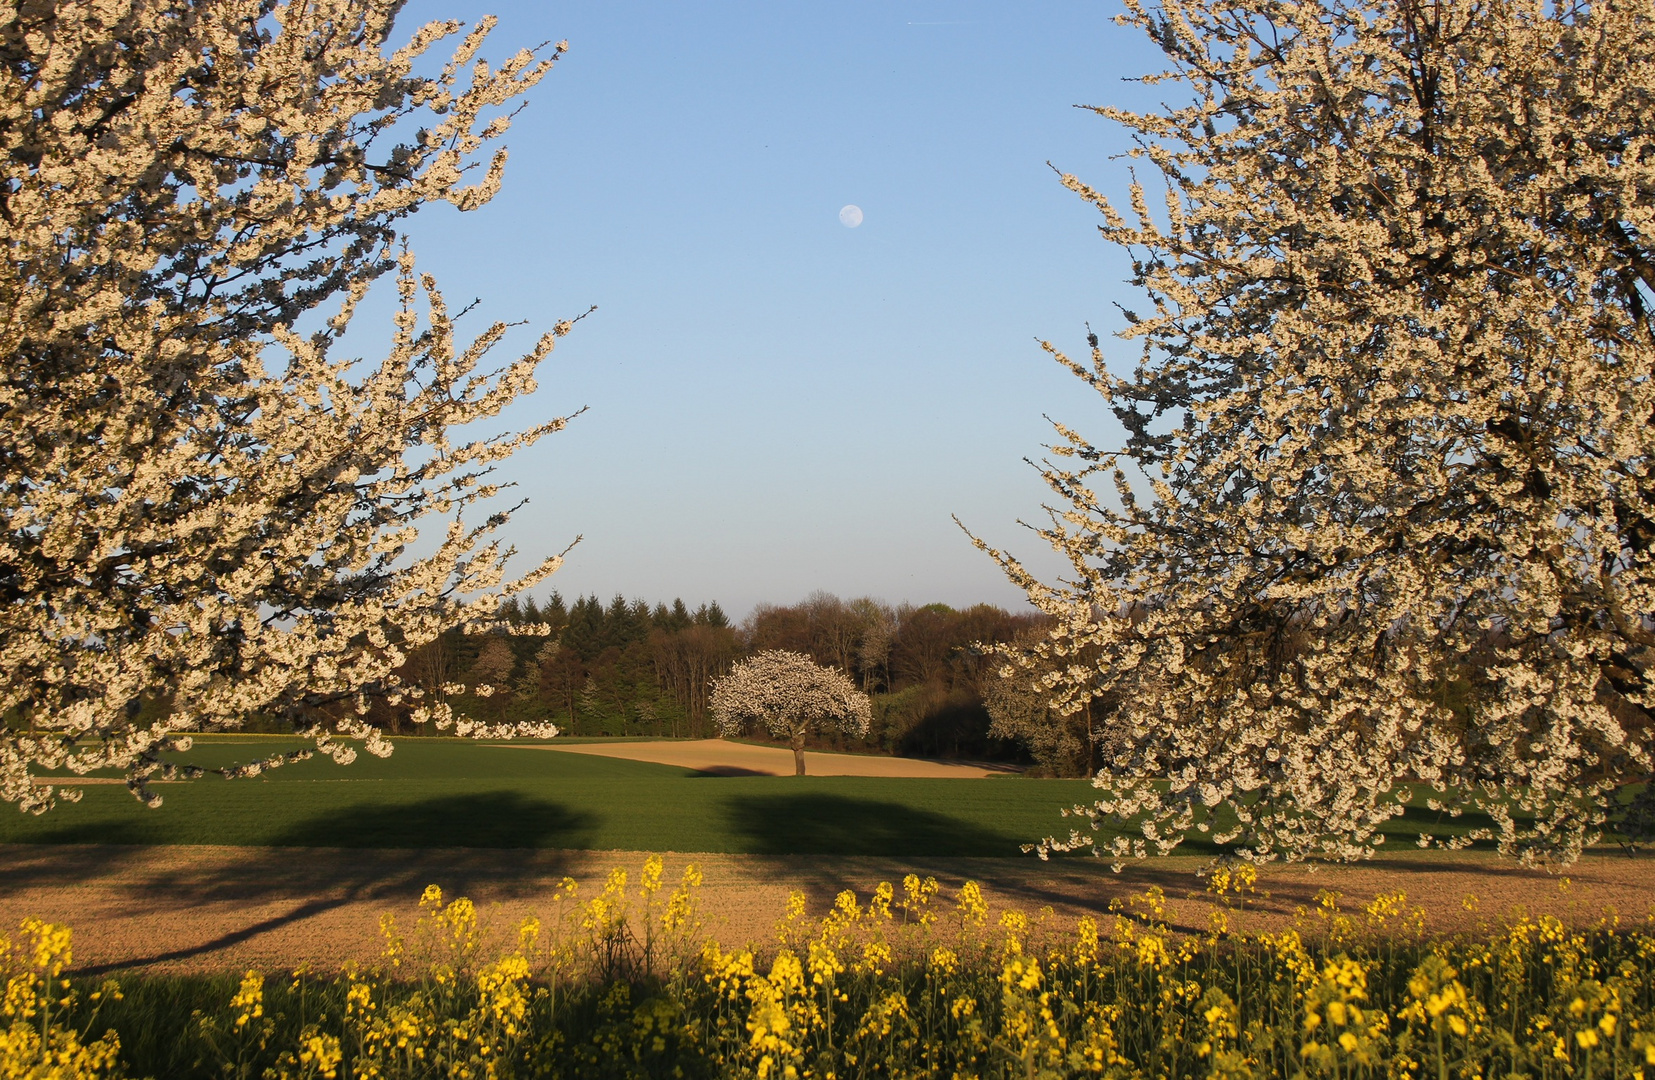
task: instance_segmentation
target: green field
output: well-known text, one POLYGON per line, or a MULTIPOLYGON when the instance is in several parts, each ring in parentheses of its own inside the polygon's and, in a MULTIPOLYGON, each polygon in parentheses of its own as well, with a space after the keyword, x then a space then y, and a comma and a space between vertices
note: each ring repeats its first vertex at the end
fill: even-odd
MULTIPOLYGON (((709 776, 682 768, 460 740, 404 738, 388 760, 362 756, 345 768, 319 757, 254 778, 156 785, 165 803, 151 812, 118 785, 86 785, 80 804, 62 804, 42 817, 0 813, 0 842, 386 847, 503 847, 760 853, 1013 856, 1022 844, 1069 827, 1057 811, 1091 795, 1084 780, 709 776)), ((204 765, 240 761, 299 743, 268 738, 200 738, 188 758, 204 765)))
MULTIPOLYGON (((0 842, 366 847, 381 848, 467 847, 894 856, 1016 856, 1024 844, 1048 835, 1065 835, 1076 822, 1059 811, 1096 797, 1087 780, 1033 779, 1011 775, 984 779, 713 776, 678 767, 456 739, 401 738, 388 760, 361 754, 350 767, 319 757, 251 779, 228 781, 211 775, 197 782, 156 785, 165 802, 158 810, 146 810, 117 784, 86 785, 81 803, 64 803, 42 817, 0 813, 0 842)), ((301 745, 296 740, 256 736, 199 737, 188 759, 204 766, 244 761, 301 745)), ((1386 829, 1392 848, 1409 848, 1421 829, 1445 833, 1484 823, 1470 813, 1452 824, 1420 806, 1386 829)), ((1179 854, 1216 854, 1211 843, 1192 835, 1179 854)))

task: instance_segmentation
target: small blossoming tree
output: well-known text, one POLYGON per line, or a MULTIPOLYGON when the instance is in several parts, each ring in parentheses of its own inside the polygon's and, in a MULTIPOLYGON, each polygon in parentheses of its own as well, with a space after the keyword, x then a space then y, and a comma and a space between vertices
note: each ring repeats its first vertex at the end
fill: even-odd
MULTIPOLYGON (((1128 214, 1073 176, 1063 182, 1101 212, 1103 237, 1128 249, 1150 306, 1125 318, 1142 355, 1123 377, 1093 336, 1090 364, 1048 350, 1100 394, 1126 430, 1124 447, 1099 447, 1063 424, 1044 474, 1059 502, 1043 534, 1073 567, 1069 582, 1049 587, 1008 556, 994 554, 1057 626, 1029 662, 1064 711, 1106 703, 1094 821, 1115 815, 1141 821, 1141 838, 1120 838, 1107 852, 1117 858, 1173 850, 1193 828, 1246 858, 1366 858, 1413 797, 1451 816, 1481 810, 1504 854, 1568 863, 1599 834, 1615 786, 1650 775, 1655 674, 1655 12, 1648 3, 1431 3, 1420 0, 1126 0, 1127 15, 1171 60, 1156 81, 1190 90, 1188 100, 1146 113, 1098 107, 1134 135, 1133 156, 1164 181, 1161 201, 1134 177, 1128 214)), ((1091 844, 1079 832, 1054 847, 1091 844)))
POLYGON ((737 735, 751 722, 761 723, 775 737, 788 739, 794 752, 796 775, 805 775, 804 740, 808 731, 831 728, 859 737, 866 734, 872 717, 869 697, 857 690, 851 679, 838 669, 824 668, 802 654, 783 650, 766 650, 734 665, 729 673, 714 682, 710 702, 715 724, 722 735, 737 735))
MULTIPOLYGON (((552 573, 555 557, 508 583, 498 513, 467 526, 460 513, 499 490, 487 478, 493 464, 563 425, 555 418, 514 434, 456 440, 456 428, 490 418, 535 388, 535 369, 570 323, 560 321, 523 357, 491 373, 482 361, 507 331, 497 323, 466 344, 431 277, 418 275, 395 224, 425 203, 477 208, 498 190, 506 152, 496 149, 479 175, 478 151, 505 132, 512 102, 546 73, 561 49, 521 51, 496 68, 477 58, 492 19, 467 32, 446 64, 416 75, 426 53, 461 26, 434 22, 387 52, 398 0, 66 0, 0 6, 0 709, 0 798, 38 813, 55 798, 36 770, 124 768, 134 794, 155 805, 147 780, 181 771, 164 754, 188 749, 187 731, 234 728, 250 716, 336 717, 330 728, 390 750, 361 720, 375 694, 446 726, 457 719, 393 675, 411 651, 449 627, 490 617, 500 597, 552 573), (373 282, 390 274, 400 295, 387 349, 377 361, 338 355, 340 339, 373 282), (411 555, 417 524, 441 517, 435 544, 411 555)), ((345 761, 354 754, 316 726, 317 745, 345 761)))

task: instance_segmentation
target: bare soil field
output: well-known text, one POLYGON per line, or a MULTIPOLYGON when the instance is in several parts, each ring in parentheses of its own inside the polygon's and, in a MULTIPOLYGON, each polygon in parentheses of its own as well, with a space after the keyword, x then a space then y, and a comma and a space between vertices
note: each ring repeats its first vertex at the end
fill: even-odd
MULTIPOLYGON (((662 742, 577 743, 522 746, 517 749, 593 755, 681 767, 713 775, 794 775, 795 763, 791 749, 711 739, 662 742)), ((980 778, 1013 771, 1009 768, 893 757, 805 751, 807 775, 916 778, 980 778)))
MULTIPOLYGON (((136 969, 174 973, 259 968, 270 972, 306 964, 322 972, 352 961, 370 962, 379 953, 379 916, 391 912, 405 928, 417 918, 417 897, 428 883, 474 899, 486 922, 507 933, 526 914, 550 915, 552 890, 566 875, 581 882, 583 895, 592 896, 612 867, 622 866, 635 877, 645 853, 459 849, 383 850, 0 844, 0 933, 32 914, 73 927, 75 970, 89 974, 136 969)), ((1156 884, 1166 891, 1173 929, 1200 933, 1212 906, 1197 875, 1201 859, 1172 858, 1131 865, 1118 876, 1094 859, 932 859, 677 854, 666 856, 669 883, 692 861, 706 875, 701 897, 706 930, 725 944, 767 942, 790 889, 805 892, 812 914, 820 914, 844 888, 865 896, 877 882, 915 873, 937 877, 948 899, 964 880, 979 881, 993 906, 1050 907, 1062 918, 1107 912, 1111 900, 1125 900, 1156 884)), ((1549 913, 1581 925, 1612 913, 1630 921, 1648 917, 1655 899, 1655 859, 1594 854, 1560 876, 1518 867, 1480 855, 1411 854, 1354 867, 1267 867, 1258 885, 1267 895, 1231 918, 1233 927, 1256 930, 1285 925, 1324 888, 1342 893, 1344 909, 1354 911, 1378 894, 1401 890, 1425 912, 1432 931, 1468 930, 1512 912, 1549 913)))

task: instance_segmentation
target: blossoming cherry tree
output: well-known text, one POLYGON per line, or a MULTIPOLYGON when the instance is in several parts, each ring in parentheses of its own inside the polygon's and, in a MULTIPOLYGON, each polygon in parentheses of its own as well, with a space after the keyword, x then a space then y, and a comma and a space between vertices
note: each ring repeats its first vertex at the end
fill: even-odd
MULTIPOLYGON (((461 24, 432 22, 390 49, 396 0, 63 0, 0 6, 0 713, 0 799, 37 812, 76 792, 40 781, 40 770, 122 769, 139 799, 160 803, 148 780, 187 774, 188 732, 235 729, 251 717, 291 718, 339 761, 355 755, 335 734, 359 736, 375 754, 390 748, 364 720, 375 699, 442 726, 469 726, 396 675, 410 653, 448 628, 490 619, 502 594, 533 585, 558 565, 545 557, 514 582, 504 576, 503 507, 478 508, 501 489, 489 475, 499 461, 563 426, 557 417, 498 435, 493 419, 536 387, 536 369, 571 323, 560 320, 517 360, 491 369, 484 357, 510 333, 501 322, 464 341, 431 276, 418 273, 396 223, 426 203, 478 208, 498 191, 506 152, 478 153, 504 133, 519 97, 545 75, 563 46, 521 50, 496 67, 478 57, 492 18, 463 34, 446 64, 426 55, 461 24), (388 275, 397 289, 380 356, 363 358, 364 335, 343 336, 374 282, 388 275), (478 421, 491 432, 460 435, 478 421)), ((253 773, 287 758, 246 763, 253 773)))
POLYGON ((766 650, 740 662, 714 684, 711 695, 711 707, 716 726, 722 735, 738 735, 752 722, 761 723, 774 737, 787 739, 794 751, 796 775, 805 775, 804 740, 809 731, 830 728, 858 737, 866 734, 871 718, 871 702, 841 670, 819 666, 807 656, 786 650, 766 650))
POLYGON ((1044 474, 1057 503, 1043 535, 1068 562, 1065 581, 1047 585, 1006 555, 1000 561, 1055 626, 1027 666, 1059 709, 1106 711, 1095 819, 1136 819, 1141 836, 1111 840, 1113 857, 1169 852, 1194 831, 1247 859, 1367 858, 1410 804, 1485 817, 1483 826, 1423 839, 1457 846, 1480 834, 1523 861, 1572 862, 1618 812, 1617 786, 1650 778, 1655 659, 1655 12, 1649 3, 1426 2, 1416 0, 1125 0, 1125 15, 1167 55, 1149 112, 1101 105, 1095 111, 1125 128, 1139 166, 1119 200, 1068 175, 1063 182, 1100 212, 1100 233, 1126 253, 1148 303, 1123 314, 1134 360, 1112 365, 1093 335, 1090 362, 1049 351, 1097 392, 1120 426, 1115 445, 1097 445, 1061 423, 1044 474))

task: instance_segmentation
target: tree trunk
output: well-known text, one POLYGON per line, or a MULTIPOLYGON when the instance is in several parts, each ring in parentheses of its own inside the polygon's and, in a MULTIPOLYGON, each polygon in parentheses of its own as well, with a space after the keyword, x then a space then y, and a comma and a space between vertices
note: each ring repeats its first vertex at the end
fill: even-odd
POLYGON ((792 747, 794 755, 796 771, 794 775, 801 776, 806 775, 806 770, 804 754, 804 734, 802 730, 795 733, 792 740, 792 747))

